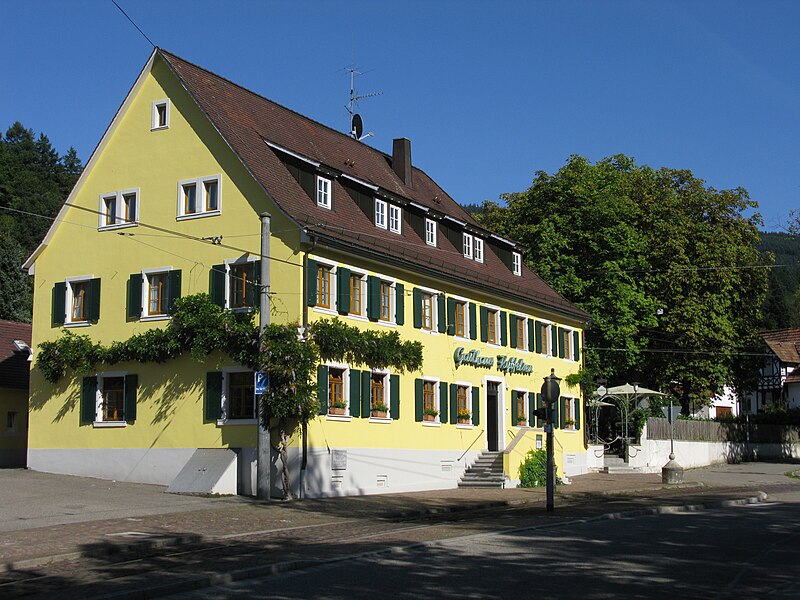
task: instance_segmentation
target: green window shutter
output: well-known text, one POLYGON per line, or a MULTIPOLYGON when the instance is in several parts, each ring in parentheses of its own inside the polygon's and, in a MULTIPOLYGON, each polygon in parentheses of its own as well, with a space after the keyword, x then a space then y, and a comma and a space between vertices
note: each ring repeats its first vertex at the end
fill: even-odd
POLYGON ((350 284, 351 270, 344 267, 337 267, 337 309, 340 314, 348 314, 350 307, 350 284))
POLYGON ((353 417, 361 417, 361 371, 352 369, 350 369, 349 380, 349 403, 350 415, 353 417))
POLYGON ((480 424, 480 389, 476 386, 472 386, 472 424, 476 426, 480 424))
POLYGON ((142 273, 132 273, 129 278, 126 310, 127 318, 130 319, 136 319, 140 318, 142 311, 142 273))
POLYGON ((480 306, 480 339, 483 343, 488 341, 488 309, 484 306, 480 306))
POLYGON ((544 325, 539 321, 535 321, 535 353, 541 353, 543 349, 543 333, 544 325))
POLYGON ((225 264, 220 264, 212 266, 210 273, 210 293, 212 302, 221 307, 225 308, 225 294, 226 268, 225 264))
POLYGON ((424 398, 424 380, 417 378, 415 380, 415 422, 423 422, 424 398))
POLYGON ((527 333, 528 337, 527 344, 527 349, 532 352, 533 352, 535 348, 534 341, 535 334, 534 333, 534 322, 532 318, 528 318, 527 325, 527 333))
POLYGON ((97 395, 98 383, 96 377, 84 377, 82 381, 80 411, 80 419, 81 423, 91 423, 96 420, 97 410, 97 395))
POLYGON ((389 406, 390 408, 390 415, 393 420, 398 420, 400 417, 400 392, 399 377, 396 373, 389 376, 390 398, 389 406))
POLYGON ((573 400, 575 409, 574 412, 574 419, 575 423, 574 426, 575 430, 579 430, 581 421, 582 403, 578 397, 573 400))
POLYGON ((560 397, 559 408, 559 419, 558 421, 560 428, 564 429, 566 426, 565 422, 567 417, 566 412, 566 397, 560 397))
POLYGON ((558 329, 555 325, 551 325, 551 343, 549 355, 553 356, 557 356, 558 352, 558 329))
POLYGON ((437 328, 438 332, 443 333, 447 332, 446 309, 446 300, 444 294, 437 294, 437 328))
POLYGON ((538 419, 534 422, 534 412, 537 408, 536 403, 536 394, 533 392, 529 392, 527 396, 528 396, 528 423, 530 427, 538 426, 538 419))
POLYGON ((469 303, 469 338, 476 341, 478 332, 477 329, 477 308, 475 303, 469 303))
POLYGON ((516 348, 517 344, 517 332, 516 325, 517 319, 516 315, 511 314, 513 315, 509 315, 510 345, 512 348, 516 348))
POLYGON ((565 358, 565 340, 566 332, 562 327, 557 328, 558 334, 558 358, 565 358))
POLYGON ((252 307, 260 307, 260 280, 261 260, 250 262, 247 274, 246 291, 246 305, 252 307))
POLYGON ((456 303, 454 298, 450 297, 446 298, 447 308, 447 334, 452 336, 455 335, 455 313, 456 303))
POLYGON ((448 383, 440 381, 439 384, 439 409, 440 413, 439 417, 440 423, 447 423, 449 411, 448 410, 449 406, 448 397, 448 383))
POLYGON ((380 314, 380 279, 373 275, 369 275, 367 279, 368 286, 367 289, 367 315, 369 320, 378 322, 380 314))
POLYGON ((317 268, 317 261, 313 259, 308 259, 306 271, 306 301, 308 306, 315 306, 317 299, 317 277, 318 273, 317 268))
MULTIPOLYGON (((536 399, 536 410, 541 409, 543 406, 542 393, 535 393, 536 399)), ((536 416, 536 427, 542 427, 544 422, 543 418, 536 416)))
POLYGON ((519 399, 517 394, 512 390, 511 413, 510 417, 511 419, 511 425, 515 426, 517 422, 517 417, 520 412, 519 399))
MULTIPOLYGON (((168 275, 167 308, 168 313, 171 314, 174 310, 175 301, 181 297, 182 273, 180 269, 170 271, 168 275)), ((141 301, 141 294, 139 294, 140 303, 141 301)), ((141 275, 139 280, 141 283, 141 275)))
POLYGON ((580 361, 581 343, 580 332, 576 331, 573 331, 573 359, 576 361, 580 361))
POLYGON ((87 310, 87 317, 90 322, 96 322, 99 320, 100 312, 100 299, 101 283, 99 278, 90 279, 88 287, 87 310))
POLYGON ((207 372, 206 377, 206 383, 204 401, 204 421, 215 421, 221 417, 222 380, 222 372, 207 372))
POLYGON ((458 386, 452 382, 449 387, 450 393, 450 423, 455 425, 458 421, 458 400, 457 396, 458 386))
POLYGON ((126 422, 136 421, 137 415, 137 398, 138 376, 137 374, 130 374, 125 377, 124 387, 125 385, 124 400, 124 418, 126 422))
POLYGON ((53 286, 52 297, 52 301, 51 322, 52 326, 62 325, 65 323, 66 315, 65 309, 66 303, 66 282, 58 282, 53 286))
POLYGON ((329 376, 329 368, 324 365, 318 365, 317 372, 317 376, 318 382, 317 389, 319 405, 319 414, 324 415, 328 413, 328 402, 329 384, 328 380, 329 376))
POLYGON ((500 311, 499 315, 500 321, 500 341, 502 346, 508 346, 508 330, 507 313, 504 311, 500 311))
POLYGON ((404 285, 400 283, 395 283, 395 307, 396 311, 395 318, 396 325, 404 325, 405 307, 404 285))
POLYGON ((414 287, 412 292, 413 304, 413 327, 419 329, 422 327, 422 291, 418 288, 414 287))
POLYGON ((361 418, 369 418, 371 410, 371 371, 367 370, 361 371, 361 418))

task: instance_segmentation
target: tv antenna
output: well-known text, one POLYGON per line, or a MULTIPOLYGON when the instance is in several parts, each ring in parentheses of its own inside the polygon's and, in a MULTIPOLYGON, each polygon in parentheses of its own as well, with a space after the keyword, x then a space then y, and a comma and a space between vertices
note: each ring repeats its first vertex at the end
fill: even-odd
POLYGON ((382 95, 383 92, 375 92, 364 94, 357 94, 355 87, 355 76, 365 74, 354 67, 347 67, 350 74, 350 94, 348 103, 346 107, 349 115, 349 134, 355 139, 360 141, 375 134, 373 132, 363 133, 363 120, 359 114, 355 112, 359 100, 382 95))

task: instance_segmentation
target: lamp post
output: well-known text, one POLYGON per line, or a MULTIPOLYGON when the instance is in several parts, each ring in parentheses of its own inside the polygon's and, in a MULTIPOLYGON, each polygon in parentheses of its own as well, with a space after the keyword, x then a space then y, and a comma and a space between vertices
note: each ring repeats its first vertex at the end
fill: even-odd
POLYGON ((541 389, 542 396, 546 409, 546 421, 545 425, 546 441, 547 468, 546 477, 546 511, 550 512, 554 511, 554 487, 555 483, 554 472, 554 443, 553 430, 554 426, 552 404, 558 401, 560 394, 560 387, 559 383, 562 379, 554 375, 554 369, 551 369, 551 374, 543 378, 544 382, 541 389))

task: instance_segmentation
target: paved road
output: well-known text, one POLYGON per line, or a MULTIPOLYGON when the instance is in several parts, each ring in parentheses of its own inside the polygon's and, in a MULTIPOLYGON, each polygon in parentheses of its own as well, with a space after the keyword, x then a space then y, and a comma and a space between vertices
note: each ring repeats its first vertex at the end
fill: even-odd
POLYGON ((169 597, 175 600, 258 597, 279 599, 314 598, 318 600, 435 597, 440 599, 549 597, 566 598, 800 598, 800 504, 785 502, 774 502, 713 511, 689 512, 616 520, 577 522, 556 527, 496 534, 484 533, 401 550, 337 562, 326 567, 261 578, 169 597))

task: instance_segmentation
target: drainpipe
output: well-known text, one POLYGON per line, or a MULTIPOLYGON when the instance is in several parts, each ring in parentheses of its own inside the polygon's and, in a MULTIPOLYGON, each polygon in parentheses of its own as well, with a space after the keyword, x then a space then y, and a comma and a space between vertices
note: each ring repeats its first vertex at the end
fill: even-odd
MULTIPOLYGON (((268 407, 263 394, 258 396, 257 466, 257 498, 261 500, 271 500, 271 454, 268 407)), ((261 355, 264 351, 263 336, 266 327, 270 322, 270 304, 269 300, 270 286, 270 215, 265 212, 261 214, 261 258, 260 281, 260 318, 259 322, 260 342, 259 346, 261 355)))
MULTIPOLYGON (((303 256, 302 299, 301 300, 303 311, 302 324, 304 337, 308 337, 308 306, 307 297, 308 291, 307 287, 308 275, 308 255, 316 248, 316 238, 312 238, 312 243, 311 247, 306 249, 303 256)), ((308 447, 307 426, 307 422, 303 421, 301 427, 302 449, 302 457, 300 475, 300 487, 298 497, 302 500, 304 489, 304 484, 307 466, 307 453, 308 447)))

